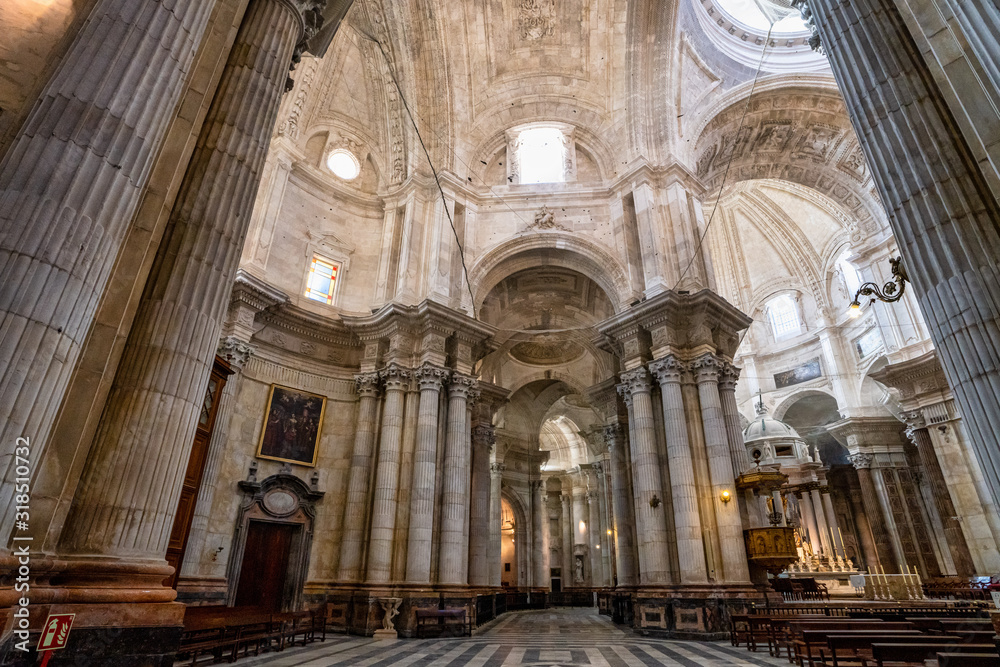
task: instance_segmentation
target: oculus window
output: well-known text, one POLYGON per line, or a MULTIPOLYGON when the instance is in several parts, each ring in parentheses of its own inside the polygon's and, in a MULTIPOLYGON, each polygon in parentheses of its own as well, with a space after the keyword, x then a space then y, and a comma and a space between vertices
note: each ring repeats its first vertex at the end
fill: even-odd
POLYGON ((314 255, 310 267, 305 295, 309 299, 332 305, 340 267, 338 264, 314 255))
POLYGON ((327 159, 327 167, 339 178, 349 181, 357 178, 360 173, 361 166, 357 157, 352 153, 345 149, 335 149, 329 155, 327 159))

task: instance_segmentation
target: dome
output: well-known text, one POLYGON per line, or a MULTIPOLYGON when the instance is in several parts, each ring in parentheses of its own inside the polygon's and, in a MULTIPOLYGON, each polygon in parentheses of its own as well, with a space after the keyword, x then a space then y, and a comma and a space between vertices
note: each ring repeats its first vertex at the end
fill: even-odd
POLYGON ((743 430, 744 442, 748 444, 755 441, 773 439, 801 439, 795 430, 785 423, 775 419, 769 415, 766 407, 759 405, 757 409, 757 417, 743 430))

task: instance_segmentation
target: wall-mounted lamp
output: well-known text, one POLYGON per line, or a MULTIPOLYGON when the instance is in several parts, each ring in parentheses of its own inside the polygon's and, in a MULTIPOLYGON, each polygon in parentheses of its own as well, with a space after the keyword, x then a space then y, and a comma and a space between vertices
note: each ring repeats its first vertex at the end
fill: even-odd
POLYGON ((901 299, 905 291, 905 286, 908 281, 908 276, 902 264, 901 257, 890 258, 891 272, 893 279, 885 284, 880 288, 875 282, 867 282, 861 285, 849 307, 849 314, 851 318, 857 318, 861 313, 860 297, 871 297, 869 304, 874 303, 876 299, 888 303, 895 302, 901 299))
POLYGON ((661 501, 655 493, 649 501, 649 503, 652 508, 656 508, 660 505, 661 501))
POLYGON ((224 550, 224 546, 219 546, 216 550, 212 555, 211 559, 213 562, 218 560, 217 559, 219 554, 224 550))
POLYGON ((605 532, 607 532, 607 535, 611 536, 613 533, 614 532, 610 529, 609 529, 605 532))
POLYGON ((723 490, 720 495, 720 498, 723 503, 728 503, 731 499, 731 495, 730 491, 726 490, 723 490))

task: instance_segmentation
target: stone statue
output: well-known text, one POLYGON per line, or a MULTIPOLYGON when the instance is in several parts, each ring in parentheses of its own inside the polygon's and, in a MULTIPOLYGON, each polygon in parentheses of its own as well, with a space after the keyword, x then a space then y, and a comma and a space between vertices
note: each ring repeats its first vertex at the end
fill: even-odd
POLYGON ((583 557, 578 554, 575 558, 575 571, 574 582, 577 584, 583 584, 584 582, 583 557))
POLYGON ((395 632, 393 620, 399 614, 399 610, 402 600, 401 598, 380 598, 379 602, 384 611, 383 624, 383 630, 395 632))
POLYGON ((550 229, 556 227, 554 220, 554 213, 548 209, 544 204, 535 214, 533 226, 544 229, 550 229))

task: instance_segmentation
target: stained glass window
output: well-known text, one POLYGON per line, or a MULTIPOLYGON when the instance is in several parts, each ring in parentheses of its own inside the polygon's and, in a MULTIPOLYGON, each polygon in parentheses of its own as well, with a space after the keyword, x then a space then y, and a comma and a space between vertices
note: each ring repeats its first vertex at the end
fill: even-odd
POLYGON ((339 266, 331 262, 318 257, 314 257, 311 264, 305 297, 328 304, 332 304, 339 266))

